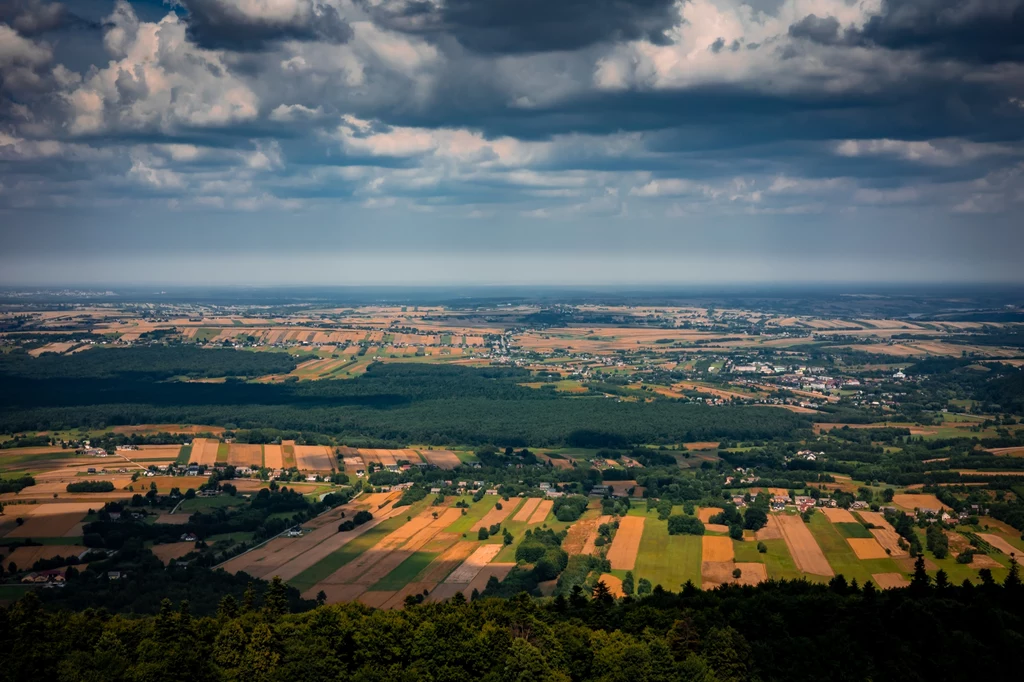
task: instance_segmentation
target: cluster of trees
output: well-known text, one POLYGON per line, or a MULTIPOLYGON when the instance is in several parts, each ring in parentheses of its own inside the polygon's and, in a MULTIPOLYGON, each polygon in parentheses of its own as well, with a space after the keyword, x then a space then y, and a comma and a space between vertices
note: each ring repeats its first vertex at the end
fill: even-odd
POLYGON ((578 520, 588 506, 588 498, 582 495, 572 495, 556 498, 552 508, 553 512, 558 520, 564 522, 572 522, 578 520))
POLYGON ((696 516, 680 515, 670 515, 667 521, 668 531, 670 535, 690 534, 691 535, 703 535, 705 531, 705 526, 696 516))
POLYGON ((361 510, 355 513, 352 519, 348 519, 339 524, 338 531, 341 532, 345 532, 353 530, 357 527, 373 519, 373 516, 371 512, 365 510, 361 510))
POLYGON ((35 479, 27 474, 15 479, 4 479, 0 478, 0 494, 5 493, 17 493, 27 487, 35 485, 35 479))
MULTIPOLYGON (((196 602, 214 595, 198 586, 186 597, 176 588, 146 616, 121 617, 97 609, 68 614, 43 608, 35 594, 0 609, 0 645, 5 657, 0 680, 52 679, 57 680, 100 679, 115 682, 140 679, 311 680, 491 680, 683 682, 733 682, 791 677, 797 659, 825 679, 969 679, 1003 676, 1019 665, 1019 643, 1024 636, 1024 595, 1016 569, 1001 586, 983 573, 982 586, 954 586, 942 577, 930 582, 922 567, 909 588, 882 592, 834 578, 829 585, 773 581, 754 587, 729 586, 703 592, 688 584, 677 594, 638 584, 635 595, 615 601, 602 585, 586 591, 579 585, 552 599, 536 601, 522 595, 509 599, 464 599, 461 595, 440 604, 409 604, 403 611, 378 611, 353 603, 318 608, 290 599, 286 588, 277 581, 261 589, 218 582, 222 594, 208 604, 196 602)), ((70 604, 50 601, 49 608, 70 604)), ((64 596, 43 594, 48 601, 64 596)))
POLYGON ((69 483, 66 487, 66 491, 72 493, 102 493, 114 491, 115 487, 112 482, 104 480, 98 481, 85 481, 69 483))

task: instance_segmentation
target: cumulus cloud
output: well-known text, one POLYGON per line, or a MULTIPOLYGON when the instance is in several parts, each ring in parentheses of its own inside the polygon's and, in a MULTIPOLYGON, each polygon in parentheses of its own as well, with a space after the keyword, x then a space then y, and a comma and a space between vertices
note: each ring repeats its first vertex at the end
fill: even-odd
POLYGON ((221 52, 201 48, 187 40, 185 23, 172 13, 156 23, 140 21, 128 3, 120 0, 108 20, 109 26, 104 38, 105 47, 113 58, 105 68, 92 70, 83 82, 65 95, 70 111, 69 129, 73 134, 96 133, 112 130, 159 130, 170 131, 184 127, 223 126, 256 118, 259 104, 255 95, 244 80, 232 74, 221 52))
POLYGON ((510 216, 551 221, 629 221, 629 227, 715 215, 756 219, 863 211, 932 210, 994 216, 1020 209, 1024 76, 1018 27, 1021 0, 780 0, 755 6, 741 0, 567 0, 180 0, 169 9, 111 1, 96 31, 64 31, 73 17, 85 15, 81 1, 11 0, 0 11, 0 207, 143 204, 150 201, 182 211, 287 211, 341 204, 394 219, 510 216))

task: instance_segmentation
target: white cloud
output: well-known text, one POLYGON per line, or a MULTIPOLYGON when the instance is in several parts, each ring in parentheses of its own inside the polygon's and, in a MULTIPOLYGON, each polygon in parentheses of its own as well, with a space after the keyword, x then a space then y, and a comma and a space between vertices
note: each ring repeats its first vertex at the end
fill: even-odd
POLYGON ((988 143, 978 143, 956 139, 913 141, 890 139, 872 139, 870 140, 845 140, 836 144, 835 153, 844 157, 888 156, 923 164, 941 166, 952 166, 990 156, 1021 155, 1022 150, 1011 146, 988 143))
POLYGON ((71 110, 70 131, 75 134, 98 132, 109 129, 155 129, 168 131, 186 127, 220 126, 255 119, 260 106, 254 93, 242 79, 232 74, 222 52, 198 48, 187 39, 185 23, 174 14, 169 14, 157 23, 139 22, 131 6, 120 0, 109 20, 103 44, 114 58, 105 68, 91 72, 81 85, 65 94, 71 110))

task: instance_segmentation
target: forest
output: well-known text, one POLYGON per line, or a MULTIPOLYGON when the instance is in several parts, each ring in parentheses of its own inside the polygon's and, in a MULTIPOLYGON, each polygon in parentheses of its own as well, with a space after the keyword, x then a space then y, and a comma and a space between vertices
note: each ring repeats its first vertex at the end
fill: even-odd
POLYGON ((460 594, 447 602, 418 604, 411 597, 403 611, 375 611, 356 603, 317 607, 291 602, 279 580, 261 590, 229 591, 210 616, 198 615, 189 601, 163 600, 154 616, 119 616, 100 608, 75 613, 44 609, 34 593, 0 610, 0 680, 101 680, 108 682, 135 680, 238 680, 268 682, 276 680, 449 681, 475 679, 484 681, 721 682, 791 679, 805 671, 828 680, 933 680, 1002 678, 1018 669, 1024 634, 1024 594, 1016 565, 1001 586, 982 570, 982 585, 950 585, 943 572, 930 580, 921 561, 909 588, 881 592, 869 583, 861 587, 838 576, 825 586, 799 581, 770 581, 755 587, 728 586, 704 592, 687 583, 678 594, 656 587, 646 597, 613 599, 601 582, 590 594, 576 587, 569 595, 538 601, 521 594, 510 599, 485 598, 468 601, 460 594))
MULTIPOLYGON (((434 444, 499 444, 503 446, 566 445, 593 447, 622 447, 631 443, 668 443, 728 438, 747 439, 786 436, 811 424, 801 415, 767 407, 711 406, 670 402, 624 402, 602 397, 568 397, 520 386, 530 375, 517 368, 471 368, 428 365, 374 364, 362 376, 347 380, 270 384, 229 380, 224 383, 192 383, 167 380, 187 372, 264 372, 264 364, 250 365, 226 357, 255 358, 280 355, 174 347, 150 347, 153 357, 129 355, 123 365, 94 361, 80 367, 36 366, 35 362, 0 360, 0 378, 7 389, 0 397, 0 430, 11 432, 152 423, 212 424, 245 429, 271 428, 326 434, 352 442, 367 439, 434 444), (223 354, 206 370, 195 365, 210 353, 223 354)), ((133 353, 136 349, 116 350, 116 354, 133 353)))

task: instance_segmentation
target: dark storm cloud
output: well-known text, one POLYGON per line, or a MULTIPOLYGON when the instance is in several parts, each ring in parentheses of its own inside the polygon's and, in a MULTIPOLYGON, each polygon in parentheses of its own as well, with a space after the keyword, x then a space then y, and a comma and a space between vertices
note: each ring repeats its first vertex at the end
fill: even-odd
POLYGON ((23 36, 35 36, 58 30, 72 28, 84 28, 99 29, 99 23, 85 19, 71 12, 62 3, 48 3, 41 0, 3 0, 0 4, 0 23, 6 23, 23 36))
POLYGON ((395 29, 412 33, 449 34, 465 47, 480 53, 522 53, 573 50, 604 42, 644 39, 660 44, 666 42, 665 31, 671 27, 675 17, 671 0, 446 0, 440 7, 422 0, 413 0, 396 9, 375 8, 370 11, 384 23, 395 29))
POLYGON ((289 17, 273 16, 262 16, 245 12, 229 0, 180 0, 180 5, 186 9, 190 36, 202 47, 249 51, 264 49, 270 43, 282 40, 303 40, 342 43, 350 39, 352 34, 351 28, 334 7, 314 0, 294 0, 294 14, 289 17))
POLYGON ((899 50, 920 49, 939 57, 948 57, 985 63, 1024 60, 1024 0, 885 0, 880 13, 871 19, 857 35, 864 43, 899 50))
POLYGON ((833 45, 840 43, 839 21, 833 16, 819 17, 814 14, 810 14, 797 23, 790 26, 788 33, 795 38, 803 38, 822 45, 833 45))

